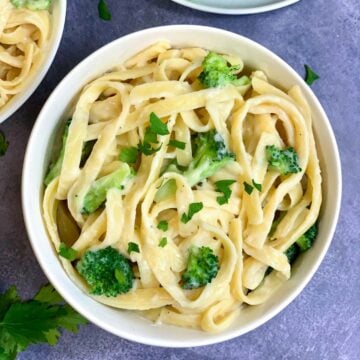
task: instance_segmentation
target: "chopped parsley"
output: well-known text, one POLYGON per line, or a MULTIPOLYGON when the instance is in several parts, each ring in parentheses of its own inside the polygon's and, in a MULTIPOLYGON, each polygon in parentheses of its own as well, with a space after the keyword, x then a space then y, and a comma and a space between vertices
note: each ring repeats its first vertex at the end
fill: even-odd
POLYGON ((150 132, 159 135, 168 135, 169 133, 169 131, 166 124, 162 122, 160 118, 153 112, 150 115, 150 132))
POLYGON ((243 183, 245 192, 249 195, 251 195, 254 189, 254 187, 246 182, 243 183))
POLYGON ((262 185, 258 183, 255 182, 253 178, 252 180, 252 183, 255 189, 257 189, 260 193, 262 190, 262 185))
POLYGON ((137 244, 133 242, 129 242, 128 245, 128 253, 130 254, 131 252, 135 252, 140 253, 140 250, 138 244, 137 244))
POLYGON ((153 147, 152 144, 158 144, 157 135, 168 135, 169 131, 166 124, 162 122, 156 114, 152 112, 150 115, 150 126, 146 129, 143 142, 140 141, 138 145, 138 151, 148 156, 153 154, 160 150, 162 143, 157 147, 153 147))
POLYGON ((200 212, 203 208, 203 203, 201 202, 197 202, 199 203, 191 203, 189 206, 188 214, 184 213, 182 214, 181 218, 181 222, 185 223, 185 224, 189 222, 196 213, 200 212))
POLYGON ((169 146, 171 146, 178 149, 184 150, 186 146, 186 144, 187 143, 176 140, 170 140, 169 142, 169 146))
POLYGON ((219 205, 222 205, 227 204, 230 198, 232 191, 230 188, 231 185, 236 182, 236 180, 230 180, 232 179, 227 180, 222 180, 215 182, 215 190, 218 192, 220 192, 224 194, 216 199, 219 205))
POLYGON ((74 249, 72 247, 68 247, 65 243, 62 242, 60 245, 58 254, 62 257, 70 261, 74 261, 77 257, 78 256, 78 252, 74 249))
POLYGON ((99 16, 102 20, 109 21, 110 21, 112 17, 108 6, 106 0, 99 0, 98 5, 98 12, 99 16))
POLYGON ((306 74, 305 75, 305 81, 310 87, 316 80, 320 79, 319 75, 314 72, 309 66, 305 64, 305 66, 304 64, 306 74))
POLYGON ((129 164, 133 164, 137 162, 139 152, 138 148, 131 146, 133 147, 126 147, 122 149, 121 150, 119 156, 119 160, 129 164))
POLYGON ((167 245, 167 238, 165 237, 163 237, 159 242, 158 246, 163 248, 164 247, 167 245))
POLYGON ((5 135, 0 129, 0 156, 4 156, 6 154, 9 144, 9 143, 6 139, 5 135))
POLYGON ((168 222, 166 220, 162 220, 158 223, 157 228, 160 230, 164 231, 164 232, 168 230, 168 222))

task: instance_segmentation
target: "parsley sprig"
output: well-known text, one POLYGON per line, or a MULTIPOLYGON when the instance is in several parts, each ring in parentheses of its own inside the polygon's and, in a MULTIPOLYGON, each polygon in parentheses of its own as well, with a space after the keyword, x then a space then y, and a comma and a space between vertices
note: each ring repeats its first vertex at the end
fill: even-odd
POLYGON ((46 343, 52 345, 56 345, 60 336, 60 330, 65 329, 76 334, 79 325, 88 323, 85 319, 68 305, 64 303, 64 301, 61 297, 51 285, 43 286, 33 299, 26 301, 22 301, 15 286, 11 286, 6 292, 0 295, 0 359, 15 359, 18 353, 25 350, 29 346, 33 344, 46 343))

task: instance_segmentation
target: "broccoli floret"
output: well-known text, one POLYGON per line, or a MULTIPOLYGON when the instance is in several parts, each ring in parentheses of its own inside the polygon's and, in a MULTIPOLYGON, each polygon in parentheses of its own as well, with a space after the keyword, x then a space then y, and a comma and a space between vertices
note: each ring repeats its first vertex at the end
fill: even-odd
POLYGON ((283 150, 273 145, 269 146, 266 146, 266 155, 269 165, 270 169, 277 171, 279 171, 282 175, 286 175, 290 173, 297 173, 302 170, 299 165, 299 161, 298 156, 295 150, 291 147, 283 150))
POLYGON ((120 294, 127 293, 132 288, 134 275, 130 261, 126 257, 110 246, 109 247, 95 251, 88 251, 82 256, 81 260, 77 263, 76 267, 79 272, 84 278, 90 287, 90 293, 96 295, 104 295, 108 297, 114 297, 120 294))
POLYGON ((218 257, 214 253, 212 249, 208 247, 194 247, 196 246, 190 248, 188 258, 187 267, 185 271, 182 276, 182 287, 185 289, 193 289, 205 286, 206 284, 211 282, 213 278, 215 278, 220 268, 219 261, 218 257))
POLYGON ((47 187, 49 185, 52 180, 56 178, 60 174, 63 161, 68 134, 70 125, 72 120, 68 120, 65 126, 65 128, 62 137, 62 144, 60 152, 58 157, 56 161, 50 164, 50 166, 47 174, 45 178, 44 183, 47 187))
POLYGON ((51 6, 52 0, 11 0, 12 5, 16 7, 17 8, 26 8, 33 11, 40 10, 49 10, 50 6, 51 6))
MULTIPOLYGON (((180 173, 184 176, 191 187, 203 180, 211 176, 223 167, 231 162, 235 160, 235 155, 228 150, 221 135, 214 130, 204 133, 198 133, 193 139, 192 143, 194 158, 186 169, 176 167, 174 164, 171 164, 165 172, 175 172, 180 173)), ((173 194, 176 190, 176 185, 173 180, 169 180, 157 192, 155 200, 160 201, 173 194)))
POLYGON ((120 167, 115 171, 109 174, 94 181, 84 199, 82 211, 83 214, 90 214, 94 212, 104 203, 106 199, 107 193, 111 188, 123 189, 126 183, 132 178, 134 173, 129 166, 125 163, 121 163, 120 167))
POLYGON ((310 227, 296 242, 301 252, 304 252, 311 248, 317 236, 318 232, 318 227, 316 223, 310 227))
POLYGON ((202 64, 203 70, 199 75, 199 79, 203 86, 207 88, 216 87, 223 87, 229 84, 233 84, 235 86, 241 86, 250 84, 250 80, 246 75, 238 78, 236 72, 240 68, 237 66, 233 66, 229 65, 225 58, 213 52, 209 52, 209 54, 205 58, 202 64))
POLYGON ((290 264, 292 264, 296 259, 298 257, 299 253, 298 247, 294 244, 288 248, 285 253, 285 254, 287 257, 290 264))

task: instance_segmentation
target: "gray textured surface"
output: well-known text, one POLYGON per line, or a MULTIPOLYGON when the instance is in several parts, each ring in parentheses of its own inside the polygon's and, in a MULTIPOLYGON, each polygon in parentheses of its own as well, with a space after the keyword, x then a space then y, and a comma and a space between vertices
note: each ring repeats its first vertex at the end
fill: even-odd
POLYGON ((107 24, 97 18, 96 1, 80 0, 74 1, 70 0, 64 37, 54 64, 41 86, 22 109, 0 127, 7 135, 10 141, 9 150, 5 157, 0 159, 0 291, 12 284, 17 284, 23 296, 31 296, 46 279, 39 267, 30 247, 24 227, 21 212, 20 193, 21 171, 25 148, 32 126, 43 103, 51 91, 70 69, 88 55, 109 41, 133 31, 158 25, 187 23, 209 25, 227 29, 249 37, 263 44, 283 58, 300 73, 303 73, 303 64, 308 63, 321 75, 321 79, 313 87, 329 116, 339 144, 343 168, 344 190, 341 215, 334 240, 326 257, 319 270, 301 295, 279 315, 260 328, 246 335, 225 343, 204 348, 176 350, 156 348, 135 344, 115 337, 92 325, 83 327, 76 336, 65 332, 57 347, 34 346, 20 356, 21 359, 61 359, 211 359, 329 359, 354 360, 360 358, 360 321, 359 232, 360 228, 359 191, 360 163, 359 159, 360 97, 359 73, 360 63, 360 9, 358 0, 304 0, 291 7, 267 14, 238 17, 230 17, 207 14, 181 7, 167 0, 108 0, 113 10, 113 21, 107 24))

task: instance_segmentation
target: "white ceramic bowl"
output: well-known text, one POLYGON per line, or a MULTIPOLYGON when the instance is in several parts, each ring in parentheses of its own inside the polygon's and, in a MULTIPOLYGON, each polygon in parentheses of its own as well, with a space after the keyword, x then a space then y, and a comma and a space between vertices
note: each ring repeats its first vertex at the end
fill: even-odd
POLYGON ((271 11, 285 7, 294 4, 300 0, 171 0, 184 6, 192 8, 198 10, 207 12, 214 13, 229 15, 237 15, 252 14, 266 12, 271 11))
POLYGON ((32 131, 25 158, 22 183, 22 195, 24 218, 32 246, 40 264, 50 281, 70 305, 95 324, 114 334, 133 341, 151 345, 173 347, 187 347, 211 344, 230 339, 250 331, 272 318, 289 304, 302 290, 312 277, 320 264, 330 244, 338 218, 341 195, 341 170, 337 145, 328 119, 318 100, 310 89, 296 72, 282 60, 264 47, 244 37, 219 29, 189 25, 180 25, 148 29, 125 36, 105 46, 87 58, 70 72, 54 91, 44 106, 32 131), (213 335, 207 333, 164 325, 154 326, 150 322, 131 312, 116 310, 96 302, 80 290, 68 277, 62 267, 46 233, 41 213, 41 204, 43 192, 43 180, 55 136, 68 106, 82 87, 92 79, 156 41, 167 38, 176 47, 198 46, 224 53, 234 53, 240 56, 247 65, 264 70, 273 82, 287 88, 295 84, 301 87, 313 111, 314 124, 324 180, 324 199, 322 210, 319 235, 314 247, 297 261, 291 279, 263 305, 246 308, 238 322, 223 333, 213 335))
POLYGON ((23 91, 15 96, 4 106, 0 108, 0 124, 6 120, 22 106, 34 92, 40 84, 50 67, 53 61, 59 46, 62 37, 66 14, 67 0, 54 0, 52 5, 51 32, 50 37, 46 46, 42 60, 36 72, 26 79, 26 86, 23 91))

